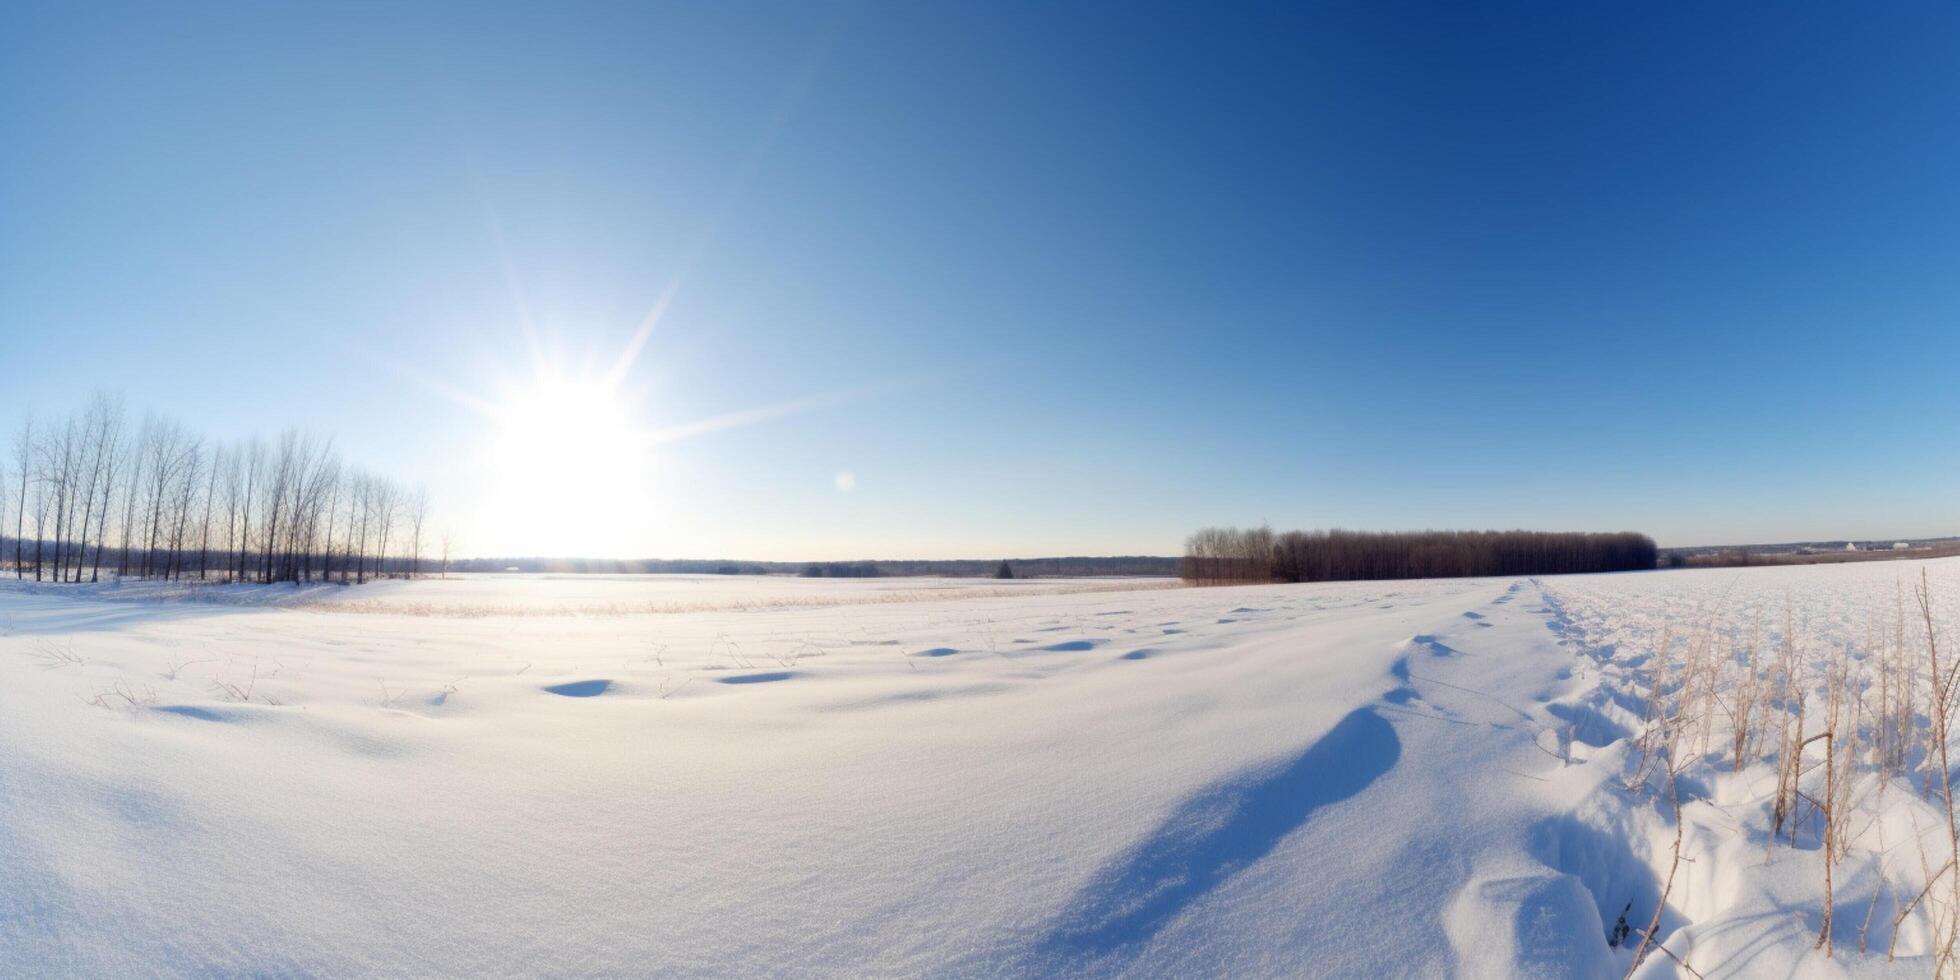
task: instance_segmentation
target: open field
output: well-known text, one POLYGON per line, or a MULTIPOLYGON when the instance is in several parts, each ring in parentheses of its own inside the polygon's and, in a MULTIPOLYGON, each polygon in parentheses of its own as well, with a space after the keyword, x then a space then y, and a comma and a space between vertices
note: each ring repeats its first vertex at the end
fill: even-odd
POLYGON ((850 579, 736 575, 464 574, 412 580, 380 579, 355 587, 326 583, 228 584, 154 580, 108 581, 83 587, 0 581, 0 587, 46 595, 77 596, 112 602, 196 602, 255 607, 466 618, 492 616, 607 616, 760 610, 913 602, 931 598, 956 599, 1130 591, 1177 586, 1175 578, 1061 578, 1000 580, 918 577, 850 579))
POLYGON ((1884 749, 1900 681, 1926 659, 1910 588, 1925 568, 1940 629, 1960 596, 1960 562, 1938 561, 1587 576, 1172 589, 1160 583, 518 578, 396 583, 312 595, 232 589, 217 601, 0 585, 0 975, 1307 975, 1620 976, 1651 921, 1659 922, 1639 975, 1752 976, 1925 975, 1950 933, 1950 881, 1907 906, 1950 853, 1921 691, 1915 738, 1884 749), (1820 742, 1797 778, 1807 796, 1834 802, 1834 951, 1814 950, 1823 911, 1825 817, 1802 806, 1771 843, 1780 707, 1804 692, 1814 734, 1833 688, 1844 706, 1844 754, 1827 773, 1820 742), (1776 682, 1788 597, 1792 683, 1776 682), (1738 726, 1739 691, 1765 692, 1738 726), (1631 941, 1608 947, 1623 914, 1631 941))

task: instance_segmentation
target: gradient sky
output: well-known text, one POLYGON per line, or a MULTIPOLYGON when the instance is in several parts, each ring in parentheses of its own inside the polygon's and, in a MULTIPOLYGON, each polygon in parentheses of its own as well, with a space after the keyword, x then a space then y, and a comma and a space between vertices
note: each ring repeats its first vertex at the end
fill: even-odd
POLYGON ((1618 4, 482 4, 15 4, 0 35, 0 419, 75 409, 98 386, 223 440, 297 424, 334 436, 347 459, 428 487, 463 552, 804 559, 1175 552, 1195 525, 1270 521, 1275 527, 1639 529, 1672 544, 1960 533, 1952 491, 1960 464, 1960 5, 1618 4), (569 391, 595 393, 643 324, 651 325, 598 431, 666 434, 655 446, 565 450, 573 474, 540 476, 509 458, 509 419, 544 372, 569 391), (566 515, 511 513, 510 481, 560 489, 566 515))

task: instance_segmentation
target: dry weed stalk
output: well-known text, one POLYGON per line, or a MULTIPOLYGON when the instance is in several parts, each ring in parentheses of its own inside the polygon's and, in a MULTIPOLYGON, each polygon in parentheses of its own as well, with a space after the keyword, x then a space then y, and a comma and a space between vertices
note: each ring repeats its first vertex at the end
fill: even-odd
MULTIPOLYGON (((1932 612, 1930 589, 1924 568, 1915 595, 1925 633, 1930 688, 1926 706, 1931 727, 1927 735, 1932 744, 1927 760, 1928 766, 1937 763, 1937 772, 1926 779, 1925 793, 1936 796, 1943 807, 1948 851, 1945 860, 1926 874, 1926 881, 1918 893, 1895 914, 1887 954, 1888 962, 1895 957, 1900 928, 1907 917, 1923 903, 1929 904, 1935 885, 1944 880, 1948 883, 1949 899, 1932 923, 1935 956, 1933 976, 1947 976, 1953 962, 1955 938, 1960 935, 1960 874, 1956 874, 1956 862, 1960 862, 1960 823, 1956 823, 1954 798, 1948 751, 1959 661, 1943 665, 1932 612)), ((1922 854, 1922 865, 1929 864, 1922 854)))
POLYGON ((1798 677, 1798 654, 1795 639, 1793 601, 1786 592, 1785 621, 1778 668, 1780 701, 1783 709, 1777 757, 1778 775, 1776 793, 1772 807, 1772 839, 1777 838, 1788 823, 1790 845, 1794 848, 1796 840, 1796 795, 1801 768, 1801 746, 1805 741, 1804 734, 1806 697, 1798 677))
POLYGON ((173 658, 167 671, 161 675, 164 679, 174 681, 178 678, 182 670, 189 666, 201 663, 215 662, 215 658, 187 659, 179 659, 173 658))
POLYGON ((1626 783, 1626 790, 1633 791, 1647 783, 1655 753, 1654 741, 1658 738, 1664 743, 1669 742, 1664 722, 1667 716, 1665 696, 1669 686, 1672 646, 1671 626, 1664 626, 1661 638, 1651 655, 1654 665, 1648 672, 1649 687, 1642 711, 1642 728, 1634 744, 1639 759, 1633 778, 1626 783))
POLYGON ((1761 695, 1758 668, 1758 652, 1760 644, 1760 613, 1758 609, 1743 667, 1744 673, 1734 692, 1734 703, 1730 713, 1733 727, 1732 738, 1733 770, 1739 772, 1743 769, 1751 750, 1752 723, 1761 695))
MULTIPOLYGON (((258 677, 258 662, 255 657, 249 679, 242 685, 214 677, 214 683, 220 693, 226 700, 244 703, 252 699, 258 677)), ((270 699, 265 699, 270 703, 270 699)))
POLYGON ((153 704, 158 700, 154 690, 146 685, 140 691, 128 685, 125 680, 119 678, 109 690, 100 692, 85 702, 91 705, 104 708, 121 707, 141 707, 153 704))
POLYGON ((1895 596, 1897 623, 1892 636, 1888 638, 1882 628, 1875 628, 1877 656, 1878 702, 1875 718, 1874 741, 1880 793, 1895 779, 1904 774, 1915 743, 1915 725, 1914 670, 1905 638, 1903 594, 1902 588, 1895 596))
MULTIPOLYGON (((1808 802, 1824 818, 1820 847, 1823 870, 1823 900, 1820 933, 1814 947, 1823 950, 1828 959, 1832 954, 1834 899, 1833 868, 1843 851, 1843 812, 1840 808, 1839 783, 1849 783, 1847 774, 1840 774, 1839 758, 1842 741, 1839 734, 1844 702, 1844 673, 1841 663, 1833 665, 1828 675, 1824 730, 1795 746, 1792 754, 1800 761, 1791 768, 1798 768, 1804 748, 1811 742, 1822 740, 1825 744, 1825 792, 1821 800, 1797 789, 1793 791, 1796 797, 1808 802)), ((1795 826, 1793 821, 1792 838, 1794 847, 1795 826)))
POLYGON ((52 670, 70 666, 80 666, 85 664, 86 660, 74 652, 72 642, 48 640, 38 642, 31 656, 41 661, 44 668, 52 670))
POLYGON ((1885 871, 1883 857, 1883 843, 1881 834, 1879 866, 1878 871, 1879 881, 1874 889, 1859 931, 1859 952, 1862 956, 1868 952, 1868 936, 1873 914, 1878 904, 1878 900, 1886 893, 1888 881, 1885 871))
POLYGON ((1956 671, 1960 671, 1960 657, 1950 664, 1942 665, 1936 628, 1934 624, 1928 580, 1922 567, 1917 599, 1925 631, 1932 688, 1930 699, 1932 729, 1929 735, 1934 744, 1938 761, 1939 792, 1944 809, 1949 850, 1947 863, 1943 866, 1950 891, 1943 941, 1936 939, 1935 977, 1945 975, 1952 962, 1955 936, 1960 934, 1960 874, 1951 873, 1956 861, 1960 861, 1960 823, 1956 823, 1956 815, 1948 747, 1950 738, 1956 679, 1956 671))
POLYGON ((1629 979, 1639 966, 1650 947, 1660 950, 1684 970, 1699 979, 1703 976, 1683 959, 1660 943, 1656 936, 1682 857, 1683 831, 1678 782, 1678 769, 1674 760, 1671 756, 1666 764, 1670 802, 1675 830, 1669 869, 1663 888, 1647 928, 1642 931, 1642 938, 1625 975, 1629 979))

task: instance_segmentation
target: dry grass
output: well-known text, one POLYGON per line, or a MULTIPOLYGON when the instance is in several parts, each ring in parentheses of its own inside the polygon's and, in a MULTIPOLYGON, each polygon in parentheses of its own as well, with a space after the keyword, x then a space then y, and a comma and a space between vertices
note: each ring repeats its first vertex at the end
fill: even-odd
POLYGON ((83 666, 86 660, 76 653, 71 642, 56 640, 41 640, 35 644, 35 649, 28 654, 41 663, 44 669, 51 670, 74 666, 83 666))
MULTIPOLYGON (((1765 646, 1760 616, 1740 628, 1726 646, 1711 622, 1666 628, 1644 674, 1646 702, 1625 786, 1630 792, 1655 793, 1673 812, 1677 841, 1663 878, 1662 905, 1681 861, 1680 766, 1711 758, 1711 730, 1726 722, 1716 757, 1736 772, 1767 761, 1776 777, 1758 803, 1768 811, 1768 848, 1798 848, 1814 833, 1821 877, 1821 914, 1814 946, 1827 959, 1835 952, 1839 865, 1856 852, 1875 862, 1877 883, 1857 929, 1860 952, 1872 945, 1875 926, 1889 959, 1896 957, 1909 920, 1924 915, 1933 977, 1960 977, 1960 802, 1955 799, 1950 746, 1960 701, 1960 665, 1941 632, 1931 588, 1923 572, 1908 604, 1903 587, 1891 609, 1875 619, 1865 651, 1847 643, 1820 650, 1786 597, 1780 638, 1765 646), (1915 818, 1914 840, 1921 857, 1915 872, 1885 860, 1882 795, 1896 783, 1933 804, 1932 825, 1915 818), (1876 915, 1882 898, 1890 900, 1888 916, 1876 915), (1876 849, 1865 839, 1877 831, 1876 849)), ((1659 946, 1657 909, 1634 956, 1636 964, 1659 946)), ((1694 969, 1677 957, 1683 972, 1694 969)))
POLYGON ((146 685, 139 689, 120 678, 110 688, 96 693, 92 698, 84 699, 88 705, 105 708, 124 708, 143 707, 155 704, 158 699, 154 690, 146 685))
MULTIPOLYGON (((260 675, 259 660, 254 658, 248 677, 242 683, 229 680, 223 677, 213 677, 213 684, 218 694, 223 700, 240 703, 248 703, 253 700, 260 675)), ((269 697, 261 696, 260 700, 268 704, 278 703, 269 697)))

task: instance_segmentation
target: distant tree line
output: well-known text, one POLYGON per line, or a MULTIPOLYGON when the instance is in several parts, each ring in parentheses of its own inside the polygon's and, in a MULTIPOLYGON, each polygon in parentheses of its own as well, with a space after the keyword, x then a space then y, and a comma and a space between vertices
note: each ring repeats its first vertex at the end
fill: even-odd
POLYGON ((942 576, 947 577, 998 577, 1002 564, 1008 564, 1016 577, 1172 576, 1178 574, 1179 558, 1167 556, 1074 556, 1064 557, 996 559, 902 560, 877 559, 840 562, 783 562, 719 559, 606 559, 530 557, 478 558, 453 561, 450 570, 471 572, 582 573, 602 574, 787 575, 866 577, 942 576))
POLYGON ((1727 568, 1778 565, 1821 564, 1942 558, 1960 555, 1960 541, 1939 540, 1903 549, 1886 548, 1877 550, 1781 550, 1784 546, 1732 546, 1716 548, 1675 549, 1665 552, 1662 562, 1668 568, 1727 568))
POLYGON ((406 492, 393 481, 343 464, 330 441, 290 428, 270 443, 255 438, 229 445, 197 436, 171 419, 150 415, 131 428, 120 396, 97 394, 81 412, 38 423, 30 416, 13 435, 11 469, 0 467, 0 562, 10 557, 16 578, 63 582, 99 581, 102 576, 263 582, 354 581, 390 574, 418 574, 427 545, 429 504, 425 491, 406 492))
POLYGON ((1511 531, 1356 532, 1343 530, 1274 532, 1269 528, 1210 528, 1189 536, 1179 575, 1194 583, 1296 582, 1585 573, 1656 568, 1659 551, 1653 540, 1644 534, 1511 531))
POLYGON ((852 578, 880 577, 882 573, 877 564, 867 561, 856 562, 817 562, 806 564, 799 573, 803 577, 852 578))

